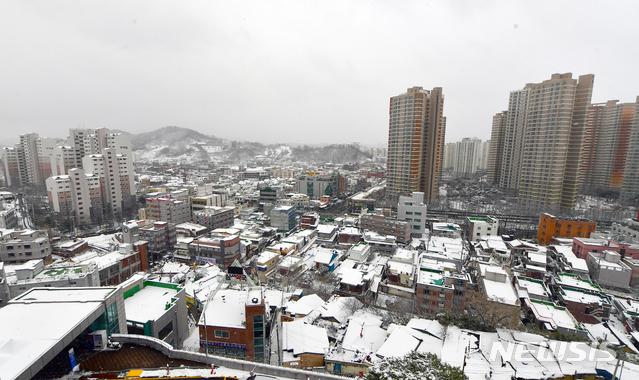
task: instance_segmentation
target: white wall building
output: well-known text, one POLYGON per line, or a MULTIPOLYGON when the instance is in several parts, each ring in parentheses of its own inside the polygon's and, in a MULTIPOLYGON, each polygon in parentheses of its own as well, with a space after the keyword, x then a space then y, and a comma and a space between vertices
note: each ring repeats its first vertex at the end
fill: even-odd
POLYGON ((413 192, 411 197, 403 196, 399 196, 398 207, 398 219, 402 220, 407 219, 411 219, 411 228, 410 226, 411 235, 420 235, 426 232, 426 223, 427 207, 424 203, 424 192, 413 192))

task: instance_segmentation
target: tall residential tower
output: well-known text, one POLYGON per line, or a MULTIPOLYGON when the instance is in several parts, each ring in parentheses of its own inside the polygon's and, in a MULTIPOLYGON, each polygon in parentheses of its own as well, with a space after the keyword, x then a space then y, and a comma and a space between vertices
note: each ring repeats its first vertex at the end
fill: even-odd
POLYGON ((575 205, 580 178, 580 173, 588 113, 595 75, 584 75, 574 80, 571 73, 552 75, 551 79, 538 83, 526 85, 523 89, 511 92, 508 112, 497 115, 493 121, 493 136, 503 137, 503 142, 492 144, 496 150, 502 145, 501 158, 497 152, 492 152, 491 156, 498 161, 492 163, 489 175, 498 186, 516 193, 521 204, 525 206, 573 209, 575 205), (490 174, 491 168, 494 174, 490 174))
POLYGON ((423 192, 426 204, 436 197, 443 166, 446 120, 443 114, 443 107, 444 99, 441 87, 436 87, 429 91, 419 87, 411 87, 404 93, 390 98, 389 134, 387 172, 387 194, 395 198, 401 195, 411 196, 413 192, 423 192))

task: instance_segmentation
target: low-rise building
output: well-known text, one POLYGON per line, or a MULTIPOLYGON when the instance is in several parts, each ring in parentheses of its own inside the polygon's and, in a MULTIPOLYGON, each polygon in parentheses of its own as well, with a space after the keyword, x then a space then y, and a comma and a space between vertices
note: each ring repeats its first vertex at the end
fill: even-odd
POLYGON ((200 346, 202 350, 220 355, 232 356, 259 361, 263 361, 265 353, 264 348, 268 337, 265 332, 268 322, 262 288, 250 288, 246 290, 219 289, 206 305, 198 323, 199 328, 200 346), (220 310, 225 310, 221 314, 220 310))
POLYGON ((310 212, 303 214, 301 218, 301 228, 304 229, 316 229, 319 224, 320 220, 320 215, 316 212, 310 212))
POLYGON ((336 225, 319 224, 317 228, 316 227, 317 235, 316 242, 319 244, 326 244, 331 245, 336 243, 339 229, 336 225))
POLYGON ((560 287, 556 293, 556 295, 561 304, 566 306, 575 319, 583 323, 595 324, 607 321, 610 315, 611 303, 608 297, 597 292, 587 291, 582 289, 566 287, 560 287))
POLYGON ((424 203, 424 192, 413 192, 410 197, 404 196, 399 196, 399 199, 397 209, 397 218, 400 220, 410 220, 410 231, 412 236, 419 236, 426 232, 427 207, 424 203))
POLYGON ((301 320, 282 323, 282 337, 283 367, 292 367, 305 369, 309 368, 324 367, 324 356, 329 348, 329 342, 327 333, 325 328, 308 324, 301 320))
POLYGON ((18 221, 16 212, 14 208, 6 208, 2 209, 2 205, 0 205, 0 229, 14 229, 18 227, 18 221))
POLYGON ((76 256, 72 259, 76 263, 96 263, 99 273, 99 286, 106 286, 117 285, 132 277, 135 273, 145 271, 149 268, 148 264, 147 245, 147 241, 140 241, 133 243, 122 243, 118 245, 117 249, 110 252, 99 252, 91 250, 76 256))
POLYGON ((536 322, 539 328, 558 332, 565 335, 574 335, 581 338, 588 338, 588 332, 582 328, 580 324, 568 310, 566 307, 559 306, 553 303, 526 298, 524 300, 525 310, 529 317, 536 322))
POLYGON ((44 230, 0 230, 0 261, 10 264, 21 264, 34 259, 50 259, 51 249, 48 233, 44 230))
POLYGON ((596 281, 599 285, 625 289, 629 285, 632 275, 632 271, 628 265, 621 261, 621 256, 616 252, 606 250, 600 253, 589 252, 586 261, 590 270, 590 275, 592 279, 596 281))
POLYGON ((149 198, 146 200, 147 204, 147 218, 167 222, 171 224, 178 224, 192 221, 191 220, 191 206, 189 202, 181 199, 172 198, 170 195, 166 196, 153 198, 149 198))
POLYGON ((240 237, 236 235, 232 236, 215 234, 211 234, 199 237, 189 244, 189 254, 194 261, 199 262, 207 262, 216 263, 227 267, 240 258, 240 237))
POLYGON ((579 258, 585 258, 589 252, 599 253, 605 250, 618 252, 623 257, 630 257, 634 259, 639 259, 639 244, 635 244, 626 242, 616 241, 611 238, 574 238, 572 248, 574 254, 579 258))
POLYGON ((513 326, 517 326, 519 319, 520 303, 519 298, 509 278, 508 274, 502 267, 488 266, 484 266, 478 281, 482 292, 490 302, 497 304, 510 316, 508 325, 513 326))
POLYGON ((590 238, 591 233, 595 231, 596 227, 596 223, 586 219, 561 219, 546 213, 541 213, 538 227, 537 240, 540 244, 545 245, 550 244, 554 236, 555 237, 571 237, 590 238))
POLYGON ((280 231, 288 232, 293 230, 297 228, 297 208, 294 206, 280 206, 272 209, 270 213, 271 222, 271 226, 276 228, 280 231))
POLYGON ((156 221, 139 229, 139 238, 148 242, 148 253, 153 256, 154 260, 157 260, 164 255, 169 253, 174 249, 177 242, 176 224, 169 223, 164 221, 156 221))
POLYGON ((128 334, 133 334, 150 336, 161 340, 177 348, 181 348, 184 341, 189 335, 186 300, 186 294, 184 289, 176 285, 163 282, 145 281, 142 276, 131 280, 124 285, 124 304, 125 308, 128 334))
POLYGON ((193 212, 193 221, 198 224, 206 227, 209 231, 221 228, 228 228, 233 226, 234 222, 235 211, 234 207, 225 207, 207 206, 193 212))
POLYGON ((360 217, 360 228, 363 230, 372 231, 382 235, 389 235, 395 237, 396 241, 403 244, 407 244, 410 240, 411 234, 411 222, 408 220, 401 220, 380 215, 374 214, 365 214, 360 217))
POLYGON ((468 296, 468 292, 472 286, 472 282, 469 274, 452 272, 450 267, 445 263, 438 262, 430 259, 422 258, 419 264, 416 281, 416 305, 419 310, 424 313, 435 314, 440 311, 445 310, 456 310, 461 311, 465 310, 468 296))
POLYGON ((26 263, 14 267, 16 275, 14 278, 5 278, 9 293, 9 299, 15 298, 27 291, 36 287, 91 287, 100 285, 97 265, 93 263, 78 264, 74 263, 65 263, 53 265, 45 267, 44 262, 41 258, 40 260, 31 260, 26 263))
POLYGON ((542 280, 534 279, 529 277, 521 276, 514 276, 513 280, 513 284, 517 293, 519 299, 525 298, 529 298, 538 300, 543 301, 551 301, 552 294, 546 285, 542 280))
POLYGON ((467 240, 472 241, 480 241, 483 237, 488 236, 498 236, 499 224, 499 220, 493 217, 489 216, 485 218, 478 218, 468 217, 466 218, 467 240))
POLYGON ((207 227, 194 223, 183 223, 176 225, 176 233, 178 237, 187 238, 192 238, 204 235, 207 231, 207 227))
POLYGON ((273 251, 266 250, 258 256, 256 261, 256 265, 258 277, 261 282, 265 282, 268 275, 272 274, 281 258, 281 254, 273 251))
POLYGON ((338 240, 340 245, 347 245, 358 244, 362 239, 362 235, 358 228, 352 227, 344 227, 339 230, 338 235, 338 240))

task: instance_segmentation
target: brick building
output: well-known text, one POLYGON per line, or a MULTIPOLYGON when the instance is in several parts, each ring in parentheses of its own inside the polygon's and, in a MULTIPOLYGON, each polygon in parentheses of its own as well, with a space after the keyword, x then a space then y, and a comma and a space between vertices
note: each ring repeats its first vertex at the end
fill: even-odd
POLYGON ((263 362, 265 342, 267 338, 266 329, 267 323, 266 318, 264 298, 261 288, 253 288, 246 290, 220 289, 207 303, 198 323, 201 349, 219 355, 223 355, 254 359, 263 362), (221 314, 220 310, 225 310, 221 314))

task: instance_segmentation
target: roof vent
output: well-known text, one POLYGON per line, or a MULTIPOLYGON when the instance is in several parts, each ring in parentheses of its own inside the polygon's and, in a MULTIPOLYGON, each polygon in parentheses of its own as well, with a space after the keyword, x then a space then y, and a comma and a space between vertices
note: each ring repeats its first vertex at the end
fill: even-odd
POLYGON ((256 297, 255 296, 252 300, 253 303, 256 304, 258 303, 258 298, 256 297))

